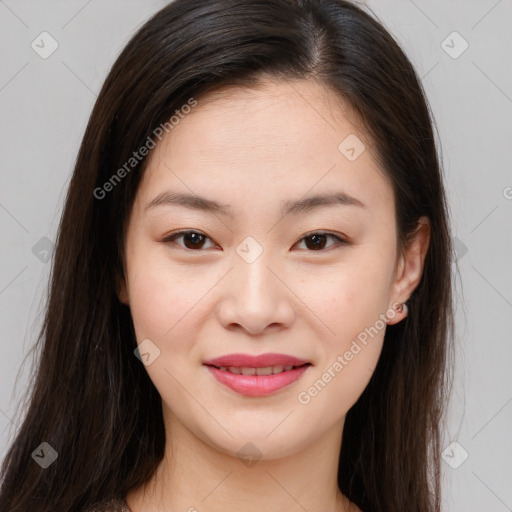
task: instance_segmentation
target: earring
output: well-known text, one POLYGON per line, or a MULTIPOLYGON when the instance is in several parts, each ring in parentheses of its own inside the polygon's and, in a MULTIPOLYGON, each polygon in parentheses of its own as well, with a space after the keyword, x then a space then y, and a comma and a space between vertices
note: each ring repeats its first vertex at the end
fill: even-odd
POLYGON ((402 303, 398 303, 396 306, 395 304, 395 310, 399 313, 405 311, 405 316, 407 316, 408 312, 408 306, 406 302, 402 303))

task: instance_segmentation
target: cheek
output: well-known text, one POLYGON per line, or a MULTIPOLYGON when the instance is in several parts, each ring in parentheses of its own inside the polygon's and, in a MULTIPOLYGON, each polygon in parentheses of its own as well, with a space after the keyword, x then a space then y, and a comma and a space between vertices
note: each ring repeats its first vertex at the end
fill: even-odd
POLYGON ((303 277, 300 282, 299 296, 304 297, 304 301, 310 308, 330 329, 326 338, 330 340, 344 338, 356 335, 358 329, 362 329, 374 323, 381 313, 385 313, 388 308, 388 300, 390 289, 393 264, 391 257, 386 259, 370 252, 366 255, 361 251, 351 261, 347 260, 341 264, 315 272, 303 272, 308 277, 303 277))
POLYGON ((380 357, 386 326, 382 317, 387 311, 393 264, 393 254, 390 250, 388 254, 369 246, 366 250, 354 252, 354 258, 346 258, 344 264, 331 269, 325 277, 313 276, 301 280, 301 285, 310 291, 308 305, 321 321, 323 333, 319 362, 314 381, 306 383, 302 391, 306 393, 305 399, 315 403, 311 410, 318 407, 320 412, 331 417, 338 416, 349 409, 357 400, 370 380, 380 357))
POLYGON ((163 347, 172 343, 175 348, 190 340, 192 336, 186 336, 186 331, 195 324, 200 307, 200 301, 209 288, 208 283, 202 283, 191 272, 184 267, 176 268, 163 257, 157 256, 152 258, 140 259, 134 258, 132 268, 130 283, 130 308, 138 340, 150 338, 163 347))
POLYGON ((312 417, 323 417, 327 423, 339 420, 355 403, 362 394, 375 370, 381 353, 387 323, 380 317, 386 313, 389 284, 389 268, 385 265, 373 265, 371 269, 363 264, 345 271, 339 272, 315 303, 311 307, 329 329, 324 337, 317 367, 309 382, 305 382, 297 398, 299 403, 305 407, 304 411, 312 417))

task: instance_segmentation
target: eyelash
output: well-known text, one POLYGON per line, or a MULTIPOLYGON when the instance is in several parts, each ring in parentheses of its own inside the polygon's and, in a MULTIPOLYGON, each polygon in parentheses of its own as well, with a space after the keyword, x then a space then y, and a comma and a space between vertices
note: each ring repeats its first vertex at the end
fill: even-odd
MULTIPOLYGON (((303 240, 311 237, 315 235, 321 235, 329 237, 338 240, 336 244, 327 249, 311 250, 306 249, 307 252, 325 252, 335 247, 349 245, 348 241, 335 234, 330 232, 319 231, 315 231, 307 234, 301 238, 298 242, 302 242, 303 240)), ((180 237, 187 234, 196 234, 207 238, 211 240, 208 236, 201 232, 193 230, 183 230, 169 235, 164 238, 161 242, 168 243, 175 243, 175 240, 180 237)), ((200 249, 190 249, 177 244, 181 248, 187 251, 192 252, 204 252, 200 249)))

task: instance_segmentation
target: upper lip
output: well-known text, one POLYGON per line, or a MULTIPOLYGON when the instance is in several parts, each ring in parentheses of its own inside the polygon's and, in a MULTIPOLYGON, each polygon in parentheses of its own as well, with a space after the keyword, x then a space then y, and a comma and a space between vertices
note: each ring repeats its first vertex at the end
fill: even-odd
POLYGON ((295 366, 301 366, 310 362, 287 354, 267 353, 255 356, 247 354, 236 353, 226 355, 205 361, 202 363, 205 365, 220 367, 237 367, 258 368, 272 366, 286 366, 290 365, 295 366))

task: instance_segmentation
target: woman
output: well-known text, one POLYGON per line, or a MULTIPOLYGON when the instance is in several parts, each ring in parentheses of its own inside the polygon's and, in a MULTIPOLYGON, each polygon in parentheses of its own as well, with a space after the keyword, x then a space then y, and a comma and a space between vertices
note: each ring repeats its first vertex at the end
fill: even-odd
POLYGON ((26 417, 2 466, 1 511, 97 511, 226 510, 439 511, 441 423, 448 394, 445 378, 453 324, 450 275, 451 250, 446 202, 428 105, 411 63, 381 24, 357 6, 342 0, 176 0, 152 17, 130 41, 113 66, 96 102, 80 149, 60 225, 45 322, 40 336, 41 356, 26 417))

